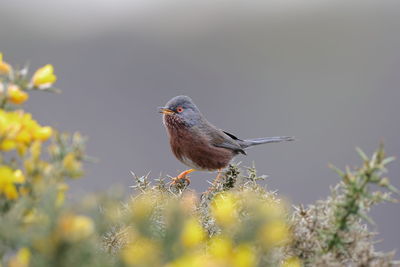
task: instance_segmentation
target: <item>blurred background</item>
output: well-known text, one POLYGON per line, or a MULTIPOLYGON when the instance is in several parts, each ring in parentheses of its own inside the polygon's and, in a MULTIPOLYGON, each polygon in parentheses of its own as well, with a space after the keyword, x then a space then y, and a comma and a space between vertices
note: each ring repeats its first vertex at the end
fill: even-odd
MULTIPOLYGON (((104 190, 118 184, 126 188, 133 183, 130 170, 141 176, 150 171, 152 177, 175 175, 186 168, 172 156, 157 107, 163 105, 172 97, 181 94, 190 95, 203 113, 213 124, 242 138, 282 135, 295 135, 297 142, 260 146, 249 151, 247 157, 239 156, 236 161, 247 167, 254 162, 260 173, 269 175, 266 184, 296 204, 311 203, 328 195, 330 186, 338 182, 339 178, 327 165, 332 163, 339 167, 361 164, 354 147, 358 146, 370 153, 384 140, 388 155, 400 156, 399 124, 400 106, 400 3, 395 0, 368 1, 324 0, 211 1, 113 0, 64 0, 58 1, 44 0, 28 1, 2 0, 0 4, 0 48, 6 61, 22 66, 28 62, 33 70, 47 63, 53 64, 59 79, 55 86, 63 90, 62 95, 32 93, 27 109, 44 125, 49 124, 70 132, 78 130, 89 137, 88 153, 100 160, 95 164, 87 164, 87 177, 72 183, 72 198, 78 198, 88 192, 104 190)), ((400 249, 400 205, 384 204, 371 211, 378 226, 372 226, 384 241, 377 248, 387 250, 400 249)), ((192 187, 199 191, 205 190, 216 174, 200 172, 191 175, 192 187)), ((398 160, 389 167, 392 183, 399 187, 400 165, 398 160)))

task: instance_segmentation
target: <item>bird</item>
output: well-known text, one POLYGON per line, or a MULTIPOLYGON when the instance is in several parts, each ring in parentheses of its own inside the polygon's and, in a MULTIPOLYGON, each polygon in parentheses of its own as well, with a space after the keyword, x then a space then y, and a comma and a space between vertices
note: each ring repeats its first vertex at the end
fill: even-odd
POLYGON ((290 136, 283 136, 247 139, 243 140, 228 132, 217 128, 206 119, 189 96, 179 95, 169 100, 164 107, 159 107, 159 111, 163 116, 163 123, 166 129, 171 149, 175 157, 190 169, 184 171, 172 179, 172 183, 177 183, 185 180, 189 186, 190 182, 188 175, 194 171, 219 171, 215 180, 219 179, 222 170, 227 167, 233 158, 239 154, 246 155, 246 149, 256 145, 286 141, 292 141, 295 139, 290 136))

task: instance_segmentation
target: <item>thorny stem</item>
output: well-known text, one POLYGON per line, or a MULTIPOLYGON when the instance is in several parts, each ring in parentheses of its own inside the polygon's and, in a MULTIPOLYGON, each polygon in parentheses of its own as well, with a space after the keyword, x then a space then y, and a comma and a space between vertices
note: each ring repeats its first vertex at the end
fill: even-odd
MULTIPOLYGON (((350 201, 347 207, 345 207, 346 212, 341 218, 339 221, 339 225, 338 230, 340 231, 344 231, 347 227, 347 221, 350 215, 359 213, 358 212, 359 208, 357 204, 357 200, 359 199, 360 194, 364 189, 368 182, 367 178, 356 194, 352 195, 350 195, 350 197, 354 196, 354 198, 350 200, 350 201)), ((328 251, 332 249, 336 244, 340 244, 341 242, 338 231, 336 231, 333 236, 333 238, 329 241, 328 246, 328 251)))
POLYGON ((345 205, 337 207, 345 211, 340 217, 337 221, 338 225, 337 229, 328 243, 328 246, 324 253, 331 251, 334 247, 338 247, 343 243, 340 237, 340 233, 344 231, 348 228, 348 220, 351 215, 356 215, 360 214, 361 205, 362 198, 369 183, 377 183, 382 179, 373 179, 375 172, 380 170, 384 170, 384 164, 383 147, 381 146, 377 153, 369 160, 361 150, 359 152, 365 162, 365 169, 360 169, 358 173, 353 174, 348 169, 347 173, 342 173, 341 176, 345 182, 345 186, 349 189, 345 197, 345 205), (353 181, 348 180, 353 175, 353 181))

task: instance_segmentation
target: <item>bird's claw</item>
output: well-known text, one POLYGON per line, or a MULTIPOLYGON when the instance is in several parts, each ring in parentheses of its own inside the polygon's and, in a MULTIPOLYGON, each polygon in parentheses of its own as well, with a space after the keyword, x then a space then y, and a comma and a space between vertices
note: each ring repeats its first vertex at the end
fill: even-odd
POLYGON ((181 185, 185 186, 185 185, 189 186, 191 181, 190 180, 187 176, 187 175, 179 175, 176 177, 171 178, 171 185, 181 185))
POLYGON ((179 174, 177 177, 171 178, 170 187, 174 187, 175 189, 182 190, 189 186, 190 184, 190 180, 187 175, 196 170, 192 169, 189 169, 179 174))

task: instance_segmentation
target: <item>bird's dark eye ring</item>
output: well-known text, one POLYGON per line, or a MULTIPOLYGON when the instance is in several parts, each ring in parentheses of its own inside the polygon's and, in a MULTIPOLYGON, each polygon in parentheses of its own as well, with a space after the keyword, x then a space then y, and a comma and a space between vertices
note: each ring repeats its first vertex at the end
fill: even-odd
POLYGON ((177 107, 177 109, 176 109, 178 113, 184 112, 182 111, 184 110, 183 107, 177 107))

